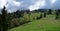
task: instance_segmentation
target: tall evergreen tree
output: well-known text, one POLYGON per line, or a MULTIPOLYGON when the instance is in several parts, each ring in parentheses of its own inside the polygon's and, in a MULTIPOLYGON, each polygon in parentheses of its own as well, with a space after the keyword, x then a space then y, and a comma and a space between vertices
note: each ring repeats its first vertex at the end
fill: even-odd
POLYGON ((7 12, 5 6, 4 7, 2 10, 2 17, 1 15, 2 21, 2 31, 7 31, 8 27, 7 21, 8 23, 7 18, 7 12))
POLYGON ((2 21, 1 16, 0 14, 0 31, 2 31, 2 23, 1 25, 2 21))

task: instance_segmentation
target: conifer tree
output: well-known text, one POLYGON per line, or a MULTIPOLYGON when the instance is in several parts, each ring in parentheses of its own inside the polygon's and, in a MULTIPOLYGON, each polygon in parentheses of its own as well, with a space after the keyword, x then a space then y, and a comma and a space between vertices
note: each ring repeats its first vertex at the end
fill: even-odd
POLYGON ((7 12, 5 6, 4 7, 2 10, 2 17, 1 15, 2 21, 2 31, 7 31, 8 27, 7 21, 8 23, 7 18, 7 12))

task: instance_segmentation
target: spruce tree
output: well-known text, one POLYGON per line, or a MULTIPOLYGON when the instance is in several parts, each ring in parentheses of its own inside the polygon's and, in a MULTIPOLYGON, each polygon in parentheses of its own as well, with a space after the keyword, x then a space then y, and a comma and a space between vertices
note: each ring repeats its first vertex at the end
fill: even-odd
POLYGON ((8 23, 7 18, 7 12, 5 6, 4 7, 2 10, 2 17, 1 15, 2 21, 2 31, 7 31, 8 27, 7 21, 8 23))

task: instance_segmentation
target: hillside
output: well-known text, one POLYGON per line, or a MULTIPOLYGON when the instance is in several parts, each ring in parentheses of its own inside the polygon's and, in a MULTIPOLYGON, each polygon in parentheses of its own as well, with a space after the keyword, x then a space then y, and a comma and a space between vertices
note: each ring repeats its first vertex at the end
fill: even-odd
POLYGON ((11 31, 60 31, 60 21, 59 20, 55 20, 55 16, 53 15, 48 15, 46 16, 48 17, 37 20, 35 20, 31 22, 30 22, 27 24, 22 25, 18 27, 15 27, 15 28, 8 30, 11 31))

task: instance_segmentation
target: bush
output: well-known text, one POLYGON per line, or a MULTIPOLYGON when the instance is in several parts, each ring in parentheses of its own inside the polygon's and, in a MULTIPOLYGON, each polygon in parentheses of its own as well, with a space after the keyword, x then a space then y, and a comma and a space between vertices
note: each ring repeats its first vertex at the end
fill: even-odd
POLYGON ((38 19, 41 19, 43 16, 42 12, 40 15, 41 16, 36 18, 38 19))
POLYGON ((24 19, 24 21, 29 21, 30 20, 29 16, 30 15, 25 12, 23 17, 24 19))

